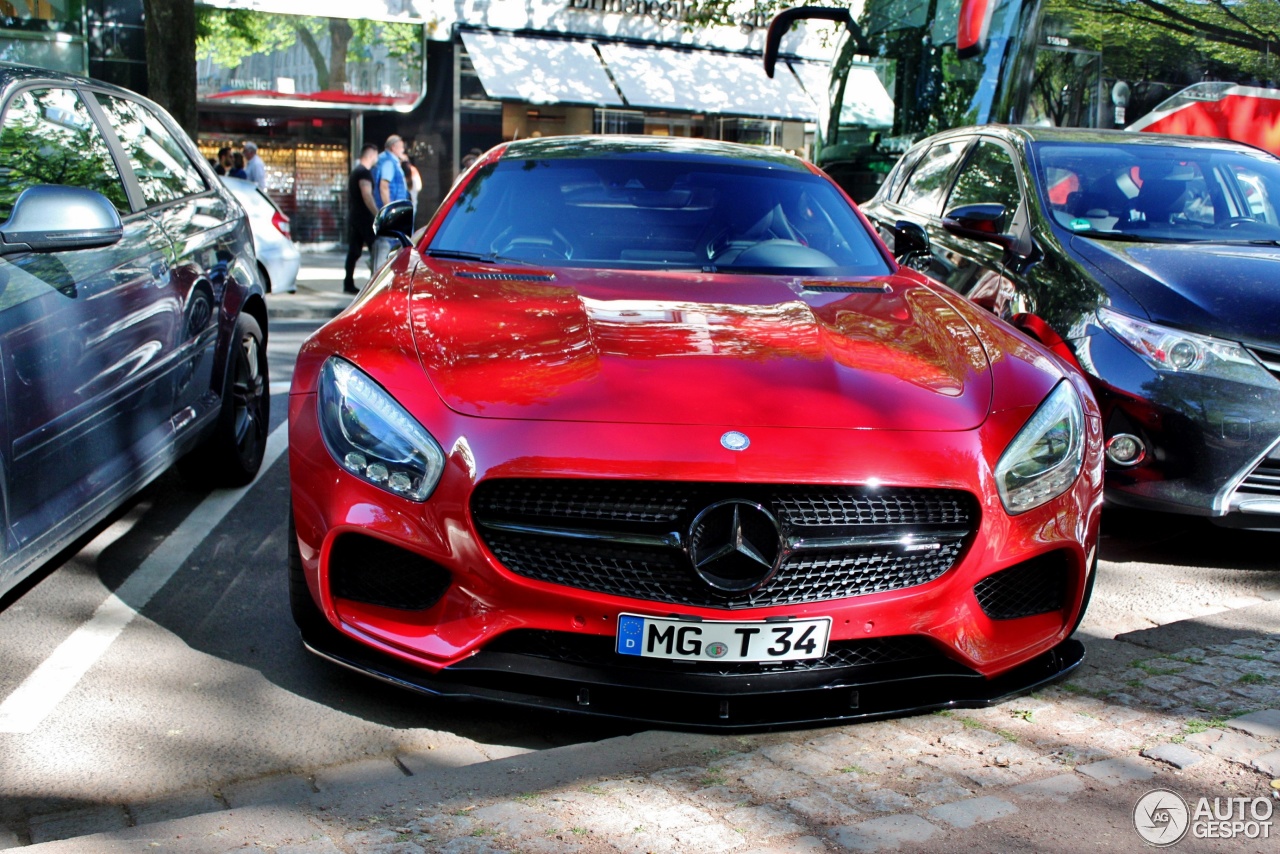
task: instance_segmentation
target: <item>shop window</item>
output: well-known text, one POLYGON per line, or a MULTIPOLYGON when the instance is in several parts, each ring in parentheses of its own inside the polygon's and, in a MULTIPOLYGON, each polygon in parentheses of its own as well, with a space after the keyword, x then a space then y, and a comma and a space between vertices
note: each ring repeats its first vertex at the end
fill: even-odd
POLYGON ((594 132, 598 134, 643 134, 645 130, 645 114, 640 111, 605 109, 597 109, 595 113, 594 132))

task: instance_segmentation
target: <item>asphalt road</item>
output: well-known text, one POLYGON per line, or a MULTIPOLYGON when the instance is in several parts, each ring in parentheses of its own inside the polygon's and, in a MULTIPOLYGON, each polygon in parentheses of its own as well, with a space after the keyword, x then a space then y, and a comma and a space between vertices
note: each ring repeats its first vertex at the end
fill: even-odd
MULTIPOLYGON (((151 800, 189 790, 219 793, 239 781, 310 770, 437 743, 443 733, 475 743, 491 755, 590 741, 629 732, 626 727, 484 705, 434 702, 323 663, 302 648, 288 613, 285 573, 288 456, 282 453, 239 498, 193 490, 175 471, 164 476, 91 538, 66 553, 0 605, 0 835, 36 815, 151 800), (139 579, 158 566, 173 575, 149 589, 139 579)), ((1104 516, 1099 582, 1082 633, 1098 638, 1280 597, 1280 572, 1274 559, 1280 536, 1219 529, 1203 521, 1108 509, 1104 516)), ((319 320, 273 320, 269 351, 273 396, 272 429, 283 426, 288 380, 297 349, 319 320)), ((20 832, 10 832, 10 841, 26 843, 20 832)))

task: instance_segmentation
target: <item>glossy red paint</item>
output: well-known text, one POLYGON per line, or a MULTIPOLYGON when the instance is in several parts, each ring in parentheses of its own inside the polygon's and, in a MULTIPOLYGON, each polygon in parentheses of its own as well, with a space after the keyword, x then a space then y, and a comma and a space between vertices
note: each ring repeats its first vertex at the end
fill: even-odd
POLYGON ((420 245, 397 255, 388 274, 304 345, 295 370, 289 408, 293 508, 306 583, 318 608, 337 630, 372 649, 431 674, 465 661, 507 631, 526 628, 613 638, 620 613, 668 614, 673 607, 537 581, 507 570, 479 538, 469 504, 476 485, 495 478, 561 478, 937 487, 966 491, 977 500, 982 523, 956 565, 934 581, 899 590, 822 602, 732 611, 680 606, 680 612, 710 620, 830 616, 832 641, 905 635, 926 637, 948 658, 987 677, 1001 674, 1059 645, 1074 627, 1094 554, 1101 505, 1102 431, 1097 408, 1083 378, 1049 351, 958 296, 903 267, 885 278, 845 281, 882 292, 818 293, 805 290, 806 277, 519 267, 521 275, 554 275, 550 281, 491 281, 455 275, 496 268, 419 255, 440 223, 438 214, 420 245), (385 389, 440 443, 448 462, 431 499, 418 505, 356 479, 335 462, 318 433, 316 388, 321 365, 334 354, 349 360, 385 389), (1064 378, 1076 388, 1086 410, 1087 453, 1083 473, 1063 495, 1027 513, 1010 517, 1001 503, 992 472, 1002 452, 1053 387, 1064 378), (453 576, 446 595, 425 611, 411 611, 335 598, 330 592, 328 559, 335 539, 349 531, 375 537, 431 559, 453 576), (1018 619, 991 620, 978 605, 972 587, 988 575, 1052 551, 1065 557, 1069 590, 1062 610, 1018 619), (719 443, 725 430, 749 431, 750 448, 734 453, 719 443))

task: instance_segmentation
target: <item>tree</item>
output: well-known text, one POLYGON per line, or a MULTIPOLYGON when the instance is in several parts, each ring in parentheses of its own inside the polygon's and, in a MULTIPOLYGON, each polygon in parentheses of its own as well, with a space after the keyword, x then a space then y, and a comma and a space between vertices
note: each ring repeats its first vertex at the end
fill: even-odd
POLYGON ((193 136, 197 133, 196 14, 194 0, 143 0, 145 20, 148 96, 168 111, 188 134, 193 136))

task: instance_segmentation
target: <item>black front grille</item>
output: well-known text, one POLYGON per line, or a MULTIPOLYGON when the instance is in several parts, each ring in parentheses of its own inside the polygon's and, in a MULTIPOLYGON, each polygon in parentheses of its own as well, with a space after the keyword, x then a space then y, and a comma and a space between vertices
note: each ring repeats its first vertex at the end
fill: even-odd
POLYGON ((1276 378, 1280 380, 1280 351, 1272 350, 1252 346, 1247 348, 1250 353, 1276 378))
POLYGON ((329 581, 332 594, 337 597, 385 607, 410 610, 421 610, 431 607, 444 595, 451 581, 449 572, 426 558, 375 538, 357 534, 343 534, 335 540, 329 556, 329 581))
POLYGON ((812 671, 891 664, 941 657, 934 647, 924 637, 902 636, 830 642, 826 656, 818 659, 775 662, 680 661, 618 654, 615 648, 615 638, 538 630, 516 630, 504 634, 486 647, 484 651, 526 655, 565 663, 594 667, 642 669, 652 671, 730 675, 812 671))
POLYGON ((1235 490, 1235 495, 1248 495, 1262 497, 1280 497, 1280 458, 1269 457, 1262 460, 1244 479, 1235 490))
POLYGON ((910 587, 935 580, 955 564, 977 528, 978 509, 971 495, 955 490, 618 481, 497 479, 481 483, 472 497, 472 513, 484 542, 506 568, 522 576, 585 590, 668 604, 733 609, 823 601, 910 587), (759 589, 732 594, 716 590, 696 574, 681 544, 695 516, 713 503, 730 499, 758 502, 777 519, 787 546, 776 574, 759 589))
POLYGON ((974 592, 985 614, 993 620, 1005 620, 1059 611, 1065 606, 1067 581, 1066 556, 1058 552, 1051 552, 988 576, 975 585, 974 592))

